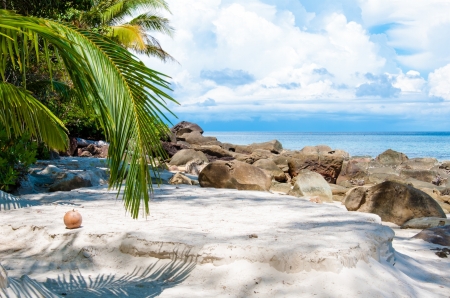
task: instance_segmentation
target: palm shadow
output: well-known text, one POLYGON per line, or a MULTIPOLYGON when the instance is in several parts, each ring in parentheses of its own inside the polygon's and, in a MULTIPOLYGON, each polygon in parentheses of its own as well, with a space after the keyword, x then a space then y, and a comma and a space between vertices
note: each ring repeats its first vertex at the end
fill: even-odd
POLYGON ((166 263, 162 260, 158 260, 147 268, 137 267, 131 273, 121 276, 114 274, 100 274, 94 277, 83 275, 80 271, 67 275, 63 274, 54 279, 49 278, 42 284, 55 293, 70 297, 107 297, 155 297, 159 295, 166 289, 174 287, 183 282, 189 275, 191 271, 195 268, 196 264, 175 260, 166 263))

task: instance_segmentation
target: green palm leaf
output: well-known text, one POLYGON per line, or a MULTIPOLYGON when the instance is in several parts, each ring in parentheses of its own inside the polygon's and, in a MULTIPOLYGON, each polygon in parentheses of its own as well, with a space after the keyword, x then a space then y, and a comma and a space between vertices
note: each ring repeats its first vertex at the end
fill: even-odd
MULTIPOLYGON (((138 217, 142 201, 144 205, 143 213, 148 214, 149 192, 152 188, 152 179, 150 174, 157 166, 160 158, 165 156, 159 141, 159 135, 167 133, 167 127, 161 124, 163 119, 167 119, 163 112, 168 112, 165 100, 175 101, 160 89, 169 89, 169 84, 166 80, 166 76, 148 68, 135 57, 125 49, 110 40, 92 32, 84 31, 59 23, 41 19, 22 17, 0 12, 0 28, 25 28, 31 32, 37 34, 52 44, 58 50, 67 71, 85 106, 91 107, 100 117, 100 122, 105 131, 106 137, 110 144, 108 155, 111 172, 110 179, 110 187, 116 188, 120 191, 123 179, 127 177, 123 198, 126 208, 134 218, 138 217)), ((28 43, 22 43, 25 48, 28 43)), ((7 52, 0 52, 3 56, 7 52)))
POLYGON ((55 116, 41 103, 32 96, 28 91, 5 82, 0 82, 0 124, 10 129, 6 130, 9 137, 22 135, 26 132, 35 137, 40 141, 44 141, 50 147, 61 150, 65 150, 68 144, 67 131, 61 121, 55 116))

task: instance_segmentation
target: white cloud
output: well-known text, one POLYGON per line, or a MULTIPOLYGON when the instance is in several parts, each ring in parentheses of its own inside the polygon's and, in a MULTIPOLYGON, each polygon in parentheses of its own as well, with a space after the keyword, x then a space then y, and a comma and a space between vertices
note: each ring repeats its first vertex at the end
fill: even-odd
POLYGON ((429 72, 450 62, 450 50, 442 45, 447 38, 438 39, 439 35, 446 37, 450 32, 449 3, 437 0, 423 1, 401 0, 397 1, 377 0, 342 1, 341 7, 352 7, 359 3, 359 8, 346 15, 345 9, 332 9, 334 5, 322 11, 308 11, 297 1, 282 1, 283 5, 277 6, 277 1, 268 1, 271 5, 258 0, 168 0, 172 11, 171 21, 176 30, 174 38, 157 35, 165 49, 175 57, 180 64, 172 63, 162 64, 153 58, 145 58, 146 64, 172 76, 175 88, 173 95, 182 105, 173 109, 177 114, 205 114, 210 117, 242 119, 259 115, 270 119, 279 115, 313 113, 360 113, 366 115, 385 115, 424 114, 445 111, 449 109, 428 96, 450 99, 444 83, 446 77, 450 72, 447 67, 438 69, 427 78, 429 72), (380 25, 382 35, 371 35, 371 30, 380 25), (297 9, 290 9, 291 2, 297 9), (295 16, 303 16, 301 21, 295 16))
POLYGON ((430 96, 440 97, 442 99, 450 101, 450 64, 449 64, 441 68, 437 69, 433 72, 429 74, 429 84, 430 90, 429 92, 430 96))

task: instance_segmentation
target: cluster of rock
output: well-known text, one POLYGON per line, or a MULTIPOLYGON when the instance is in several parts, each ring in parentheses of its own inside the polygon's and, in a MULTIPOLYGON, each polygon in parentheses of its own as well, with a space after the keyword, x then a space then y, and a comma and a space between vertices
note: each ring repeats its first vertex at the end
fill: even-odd
POLYGON ((109 179, 109 169, 106 159, 92 159, 77 157, 71 157, 70 159, 40 160, 29 168, 29 173, 25 180, 21 182, 21 186, 15 191, 20 195, 47 192, 66 191, 70 191, 74 189, 85 187, 89 187, 107 184, 109 179))
POLYGON ((347 152, 324 145, 308 146, 300 150, 285 150, 277 140, 247 145, 238 145, 220 142, 214 137, 203 137, 203 129, 196 124, 184 121, 171 128, 171 134, 162 144, 169 157, 168 168, 172 171, 180 171, 197 175, 201 187, 228 188, 246 190, 275 191, 301 197, 305 196, 316 202, 342 201, 349 211, 358 211, 378 214, 384 220, 402 225, 414 218, 430 217, 445 218, 445 213, 450 213, 450 161, 439 163, 435 158, 418 158, 410 159, 402 153, 391 150, 387 150, 375 158, 367 157, 351 157, 347 152))
POLYGON ((103 141, 95 141, 87 140, 79 138, 71 137, 69 140, 69 146, 67 151, 58 153, 59 156, 86 157, 106 158, 108 153, 109 144, 103 141))
MULTIPOLYGON (((347 152, 324 145, 308 146, 300 150, 285 150, 280 142, 275 140, 247 145, 239 145, 219 142, 215 137, 203 137, 203 129, 195 123, 183 121, 171 128, 171 133, 160 141, 169 158, 166 162, 167 169, 173 173, 165 172, 160 178, 163 183, 197 185, 206 187, 278 192, 300 197, 307 197, 313 202, 320 203, 324 202, 341 201, 349 211, 368 212, 378 214, 383 220, 406 226, 412 219, 432 217, 437 218, 446 218, 445 213, 450 213, 450 161, 441 163, 433 158, 418 158, 410 159, 402 153, 391 150, 387 150, 375 158, 367 157, 351 157, 347 152)), ((107 183, 108 171, 105 159, 84 159, 80 157, 107 157, 108 144, 101 141, 97 142, 71 138, 69 151, 60 155, 79 156, 70 160, 74 164, 42 161, 38 162, 21 188, 21 194, 44 191, 68 191, 76 188, 93 186, 107 183)))

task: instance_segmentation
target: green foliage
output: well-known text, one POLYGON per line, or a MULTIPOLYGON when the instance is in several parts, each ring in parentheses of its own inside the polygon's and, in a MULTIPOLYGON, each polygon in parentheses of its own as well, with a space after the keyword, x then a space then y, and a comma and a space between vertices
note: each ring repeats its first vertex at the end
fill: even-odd
POLYGON ((13 138, 8 137, 7 131, 4 127, 0 127, 0 190, 5 191, 9 191, 18 186, 18 182, 26 175, 30 165, 36 162, 37 144, 30 139, 30 135, 26 133, 20 136, 13 138))

